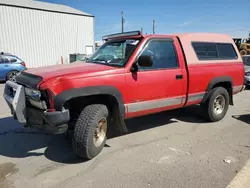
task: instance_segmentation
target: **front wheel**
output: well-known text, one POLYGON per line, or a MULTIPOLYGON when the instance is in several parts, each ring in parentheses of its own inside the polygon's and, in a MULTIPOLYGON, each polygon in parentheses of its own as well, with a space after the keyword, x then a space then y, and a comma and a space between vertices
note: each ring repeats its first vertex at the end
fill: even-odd
POLYGON ((109 112, 106 106, 101 104, 92 104, 94 105, 89 105, 85 107, 79 116, 74 129, 74 132, 72 140, 73 149, 76 154, 80 157, 82 158, 91 159, 98 155, 102 150, 106 142, 107 136, 107 132, 108 122, 109 112))
POLYGON ((221 87, 217 87, 217 88, 212 89, 206 102, 202 104, 201 103, 202 112, 202 116, 208 120, 212 122, 221 121, 219 120, 223 119, 227 112, 229 107, 229 94, 227 90, 225 88, 221 87))

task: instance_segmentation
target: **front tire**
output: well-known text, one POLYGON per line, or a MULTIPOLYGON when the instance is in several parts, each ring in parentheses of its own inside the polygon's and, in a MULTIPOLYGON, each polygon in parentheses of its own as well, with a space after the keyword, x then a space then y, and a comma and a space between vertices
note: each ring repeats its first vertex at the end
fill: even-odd
POLYGON ((106 142, 107 136, 107 130, 109 113, 108 109, 105 105, 99 104, 92 104, 94 105, 89 105, 84 108, 79 116, 74 129, 74 132, 72 140, 73 149, 77 156, 87 159, 91 159, 98 155, 102 150, 106 142))
POLYGON ((202 116, 209 121, 214 122, 220 121, 220 120, 224 118, 228 110, 229 106, 229 99, 230 99, 228 91, 225 88, 221 87, 217 87, 213 89, 212 89, 207 100, 203 103, 201 105, 202 112, 202 116))

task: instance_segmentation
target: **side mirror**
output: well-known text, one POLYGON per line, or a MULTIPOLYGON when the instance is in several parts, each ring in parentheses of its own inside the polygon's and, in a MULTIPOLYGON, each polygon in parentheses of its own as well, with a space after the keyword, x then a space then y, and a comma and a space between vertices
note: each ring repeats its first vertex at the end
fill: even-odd
POLYGON ((153 60, 151 56, 145 55, 144 56, 140 56, 138 59, 138 61, 137 61, 139 66, 144 67, 151 67, 153 64, 153 60))

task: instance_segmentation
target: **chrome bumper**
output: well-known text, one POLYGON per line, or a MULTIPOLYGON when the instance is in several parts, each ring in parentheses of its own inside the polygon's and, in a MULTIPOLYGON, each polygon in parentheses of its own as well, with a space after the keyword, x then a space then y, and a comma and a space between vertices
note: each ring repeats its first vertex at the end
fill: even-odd
POLYGON ((26 102, 24 86, 18 84, 10 81, 7 81, 5 85, 4 93, 3 95, 8 105, 11 110, 11 114, 15 117, 14 118, 18 120, 18 122, 22 124, 23 125, 27 124, 26 113, 26 102))
POLYGON ((11 111, 11 113, 18 122, 23 125, 41 129, 43 129, 51 133, 58 134, 64 133, 68 129, 68 125, 67 124, 70 119, 70 115, 69 110, 64 109, 61 111, 53 111, 51 112, 46 110, 38 109, 39 105, 36 105, 37 107, 26 105, 28 101, 31 102, 30 100, 26 98, 25 87, 16 83, 9 81, 7 81, 5 87, 3 96, 7 103, 11 111))

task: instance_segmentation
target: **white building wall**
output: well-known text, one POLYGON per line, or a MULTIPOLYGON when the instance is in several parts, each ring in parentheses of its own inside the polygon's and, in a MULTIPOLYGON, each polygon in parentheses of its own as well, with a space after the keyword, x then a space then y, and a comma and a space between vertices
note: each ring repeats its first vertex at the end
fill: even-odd
POLYGON ((11 53, 16 55, 22 59, 26 64, 28 68, 33 68, 51 65, 60 64, 61 62, 61 57, 63 57, 64 63, 69 63, 69 54, 74 53, 79 53, 83 54, 86 53, 86 46, 94 46, 94 18, 85 16, 74 15, 44 11, 34 10, 30 9, 6 6, 0 6, 0 51, 11 53))

